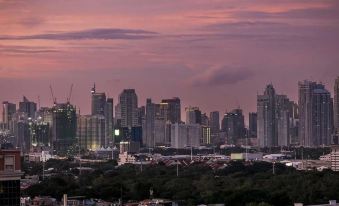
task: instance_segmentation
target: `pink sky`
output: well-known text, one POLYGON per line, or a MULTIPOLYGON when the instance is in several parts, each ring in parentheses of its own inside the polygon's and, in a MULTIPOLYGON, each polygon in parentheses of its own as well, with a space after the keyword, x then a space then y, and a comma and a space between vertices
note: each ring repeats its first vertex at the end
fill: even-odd
POLYGON ((125 88, 135 88, 139 97, 139 105, 144 105, 146 98, 151 97, 156 102, 163 98, 178 96, 182 99, 183 107, 190 105, 200 107, 203 112, 231 110, 239 105, 245 113, 256 110, 256 94, 262 92, 266 84, 273 83, 278 93, 286 94, 293 100, 297 100, 297 81, 307 79, 322 81, 332 93, 334 78, 339 75, 339 4, 335 1, 320 1, 302 0, 298 1, 240 0, 233 1, 209 0, 99 0, 84 0, 80 1, 72 0, 55 1, 49 0, 0 0, 0 101, 18 102, 25 95, 36 102, 39 95, 43 106, 50 106, 52 102, 49 92, 49 85, 53 85, 58 101, 65 101, 70 85, 74 84, 72 102, 81 108, 82 113, 88 113, 90 106, 90 89, 95 81, 99 90, 103 91, 114 98, 115 104, 120 91, 125 88))

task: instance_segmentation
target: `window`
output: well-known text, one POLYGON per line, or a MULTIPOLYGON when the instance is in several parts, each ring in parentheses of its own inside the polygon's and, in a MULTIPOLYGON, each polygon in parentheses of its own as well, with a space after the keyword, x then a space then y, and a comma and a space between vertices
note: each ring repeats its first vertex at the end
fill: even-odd
POLYGON ((15 157, 13 156, 5 156, 5 171, 13 171, 14 169, 15 161, 15 157))

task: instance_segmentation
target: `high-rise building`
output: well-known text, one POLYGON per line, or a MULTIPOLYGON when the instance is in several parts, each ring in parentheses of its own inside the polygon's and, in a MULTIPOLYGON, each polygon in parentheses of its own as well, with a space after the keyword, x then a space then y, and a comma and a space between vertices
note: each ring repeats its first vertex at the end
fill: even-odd
POLYGON ((22 103, 21 101, 20 103, 19 101, 19 112, 23 112, 27 114, 29 116, 27 117, 34 118, 35 116, 35 114, 37 110, 37 104, 34 102, 29 101, 24 95, 22 103))
POLYGON ((11 126, 10 124, 13 116, 16 112, 16 104, 8 102, 9 101, 4 101, 3 104, 3 109, 2 114, 3 124, 5 128, 6 129, 10 129, 11 131, 11 126))
POLYGON ((105 122, 106 120, 106 145, 111 142, 112 143, 114 143, 113 134, 113 124, 114 120, 113 115, 113 107, 114 103, 113 102, 113 98, 107 98, 106 103, 105 122))
POLYGON ((163 99, 160 104, 160 112, 163 117, 164 117, 165 121, 168 121, 172 123, 172 124, 181 122, 181 106, 180 99, 177 97, 175 97, 171 99, 163 99))
POLYGON ((176 123, 171 125, 171 147, 176 148, 198 147, 200 146, 201 130, 202 132, 201 125, 197 124, 180 124, 176 123))
POLYGON ((0 149, 0 191, 0 205, 5 206, 16 206, 20 205, 20 181, 22 173, 21 170, 21 165, 20 150, 8 149, 0 149))
POLYGON ((209 117, 210 122, 209 123, 211 131, 211 140, 212 144, 215 144, 222 143, 222 142, 220 138, 220 115, 219 111, 214 111, 210 113, 210 119, 209 117))
POLYGON ((91 103, 92 101, 91 108, 91 114, 94 115, 102 115, 105 119, 105 127, 106 141, 105 145, 109 144, 108 143, 113 141, 113 99, 111 98, 107 98, 106 100, 106 94, 102 92, 97 92, 96 89, 95 85, 94 85, 91 91, 92 97, 91 103))
POLYGON ((291 107, 294 104, 287 97, 286 95, 277 95, 272 85, 270 83, 266 88, 263 95, 258 95, 257 100, 257 135, 260 147, 286 146, 288 146, 291 144, 290 131, 291 130, 290 123, 292 114, 291 107))
POLYGON ((266 88, 263 95, 258 95, 257 98, 257 135, 260 147, 268 147, 277 146, 278 144, 278 140, 276 122, 276 100, 275 102, 276 94, 273 85, 269 84, 266 88))
POLYGON ((54 149, 58 152, 66 152, 72 145, 73 147, 76 140, 76 108, 72 105, 68 103, 58 103, 53 106, 52 111, 53 111, 52 132, 53 145, 54 149))
POLYGON ((329 145, 331 142, 331 138, 333 126, 333 102, 331 98, 330 93, 326 90, 324 85, 309 81, 306 80, 302 82, 299 82, 299 129, 300 145, 308 147, 316 147, 324 145, 329 145))
POLYGON ((339 133, 339 76, 338 76, 335 81, 334 88, 334 126, 336 130, 337 133, 339 133))
POLYGON ((119 99, 120 108, 121 114, 121 126, 129 128, 139 126, 138 123, 138 99, 134 89, 124 89, 122 93, 120 94, 119 99))
POLYGON ((202 125, 201 128, 201 132, 202 130, 201 135, 200 144, 203 145, 209 145, 213 143, 211 139, 211 128, 208 126, 202 125))
POLYGON ((106 97, 105 93, 100 93, 96 91, 96 89, 95 85, 94 85, 91 91, 92 96, 91 99, 91 114, 94 115, 101 115, 105 116, 106 106, 106 97))
POLYGON ((256 138, 257 136, 257 113, 253 112, 251 113, 249 113, 249 138, 256 138))
POLYGON ((186 116, 186 124, 201 124, 202 122, 201 118, 202 116, 200 109, 197 107, 192 107, 190 106, 185 108, 186 116))
POLYGON ((289 122, 290 126, 290 133, 289 131, 290 139, 289 137, 291 145, 299 145, 298 131, 299 123, 299 117, 298 104, 292 101, 291 100, 289 110, 290 118, 289 122))
POLYGON ((77 122, 77 137, 79 141, 81 149, 85 149, 90 150, 94 150, 98 149, 102 147, 106 147, 106 132, 105 128, 106 124, 105 117, 102 115, 78 115, 77 122))
POLYGON ((146 105, 145 118, 143 122, 143 144, 147 147, 155 147, 155 128, 156 110, 156 106, 152 101, 151 99, 147 99, 146 101, 146 105))
POLYGON ((222 130, 227 133, 226 134, 228 139, 228 141, 231 144, 237 144, 238 140, 246 137, 246 133, 244 121, 244 117, 241 109, 235 109, 230 112, 225 113, 225 114, 222 121, 222 130))
POLYGON ((276 95, 275 102, 276 100, 276 125, 277 131, 276 129, 278 140, 278 146, 286 146, 290 145, 291 142, 290 137, 290 106, 291 102, 290 101, 287 97, 286 95, 276 95))
POLYGON ((214 111, 210 113, 210 121, 211 133, 218 133, 220 130, 220 116, 219 111, 214 111))

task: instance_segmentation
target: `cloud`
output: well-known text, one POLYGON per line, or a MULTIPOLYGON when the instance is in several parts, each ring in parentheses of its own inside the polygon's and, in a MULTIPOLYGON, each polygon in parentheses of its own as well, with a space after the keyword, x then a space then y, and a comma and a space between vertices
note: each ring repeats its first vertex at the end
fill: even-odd
POLYGON ((52 53, 61 52, 57 48, 49 47, 31 46, 27 46, 11 45, 1 45, 0 43, 0 53, 11 54, 29 54, 52 53))
POLYGON ((254 76, 254 72, 244 69, 238 68, 234 69, 236 68, 223 67, 223 68, 207 70, 206 72, 193 78, 191 81, 191 85, 196 86, 218 86, 234 84, 248 79, 254 76))
POLYGON ((0 36, 0 40, 33 40, 37 39, 46 40, 75 40, 98 39, 104 40, 115 39, 127 39, 131 40, 136 39, 145 39, 155 37, 158 33, 149 31, 141 30, 123 29, 107 28, 98 28, 96 29, 91 29, 79 31, 62 32, 54 33, 47 33, 34 35, 20 36, 12 36, 8 35, 4 36, 0 36))

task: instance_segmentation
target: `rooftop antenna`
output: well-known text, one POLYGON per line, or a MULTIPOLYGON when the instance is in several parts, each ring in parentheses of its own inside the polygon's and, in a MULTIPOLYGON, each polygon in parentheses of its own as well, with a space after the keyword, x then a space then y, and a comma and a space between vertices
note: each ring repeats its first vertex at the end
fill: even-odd
POLYGON ((55 96, 54 98, 54 94, 51 84, 50 86, 50 90, 52 97, 52 98, 54 105, 56 105, 56 101, 57 103, 55 96))
POLYGON ((67 103, 70 103, 70 101, 72 93, 73 88, 73 84, 71 84, 71 85, 68 97, 67 98, 67 103))

